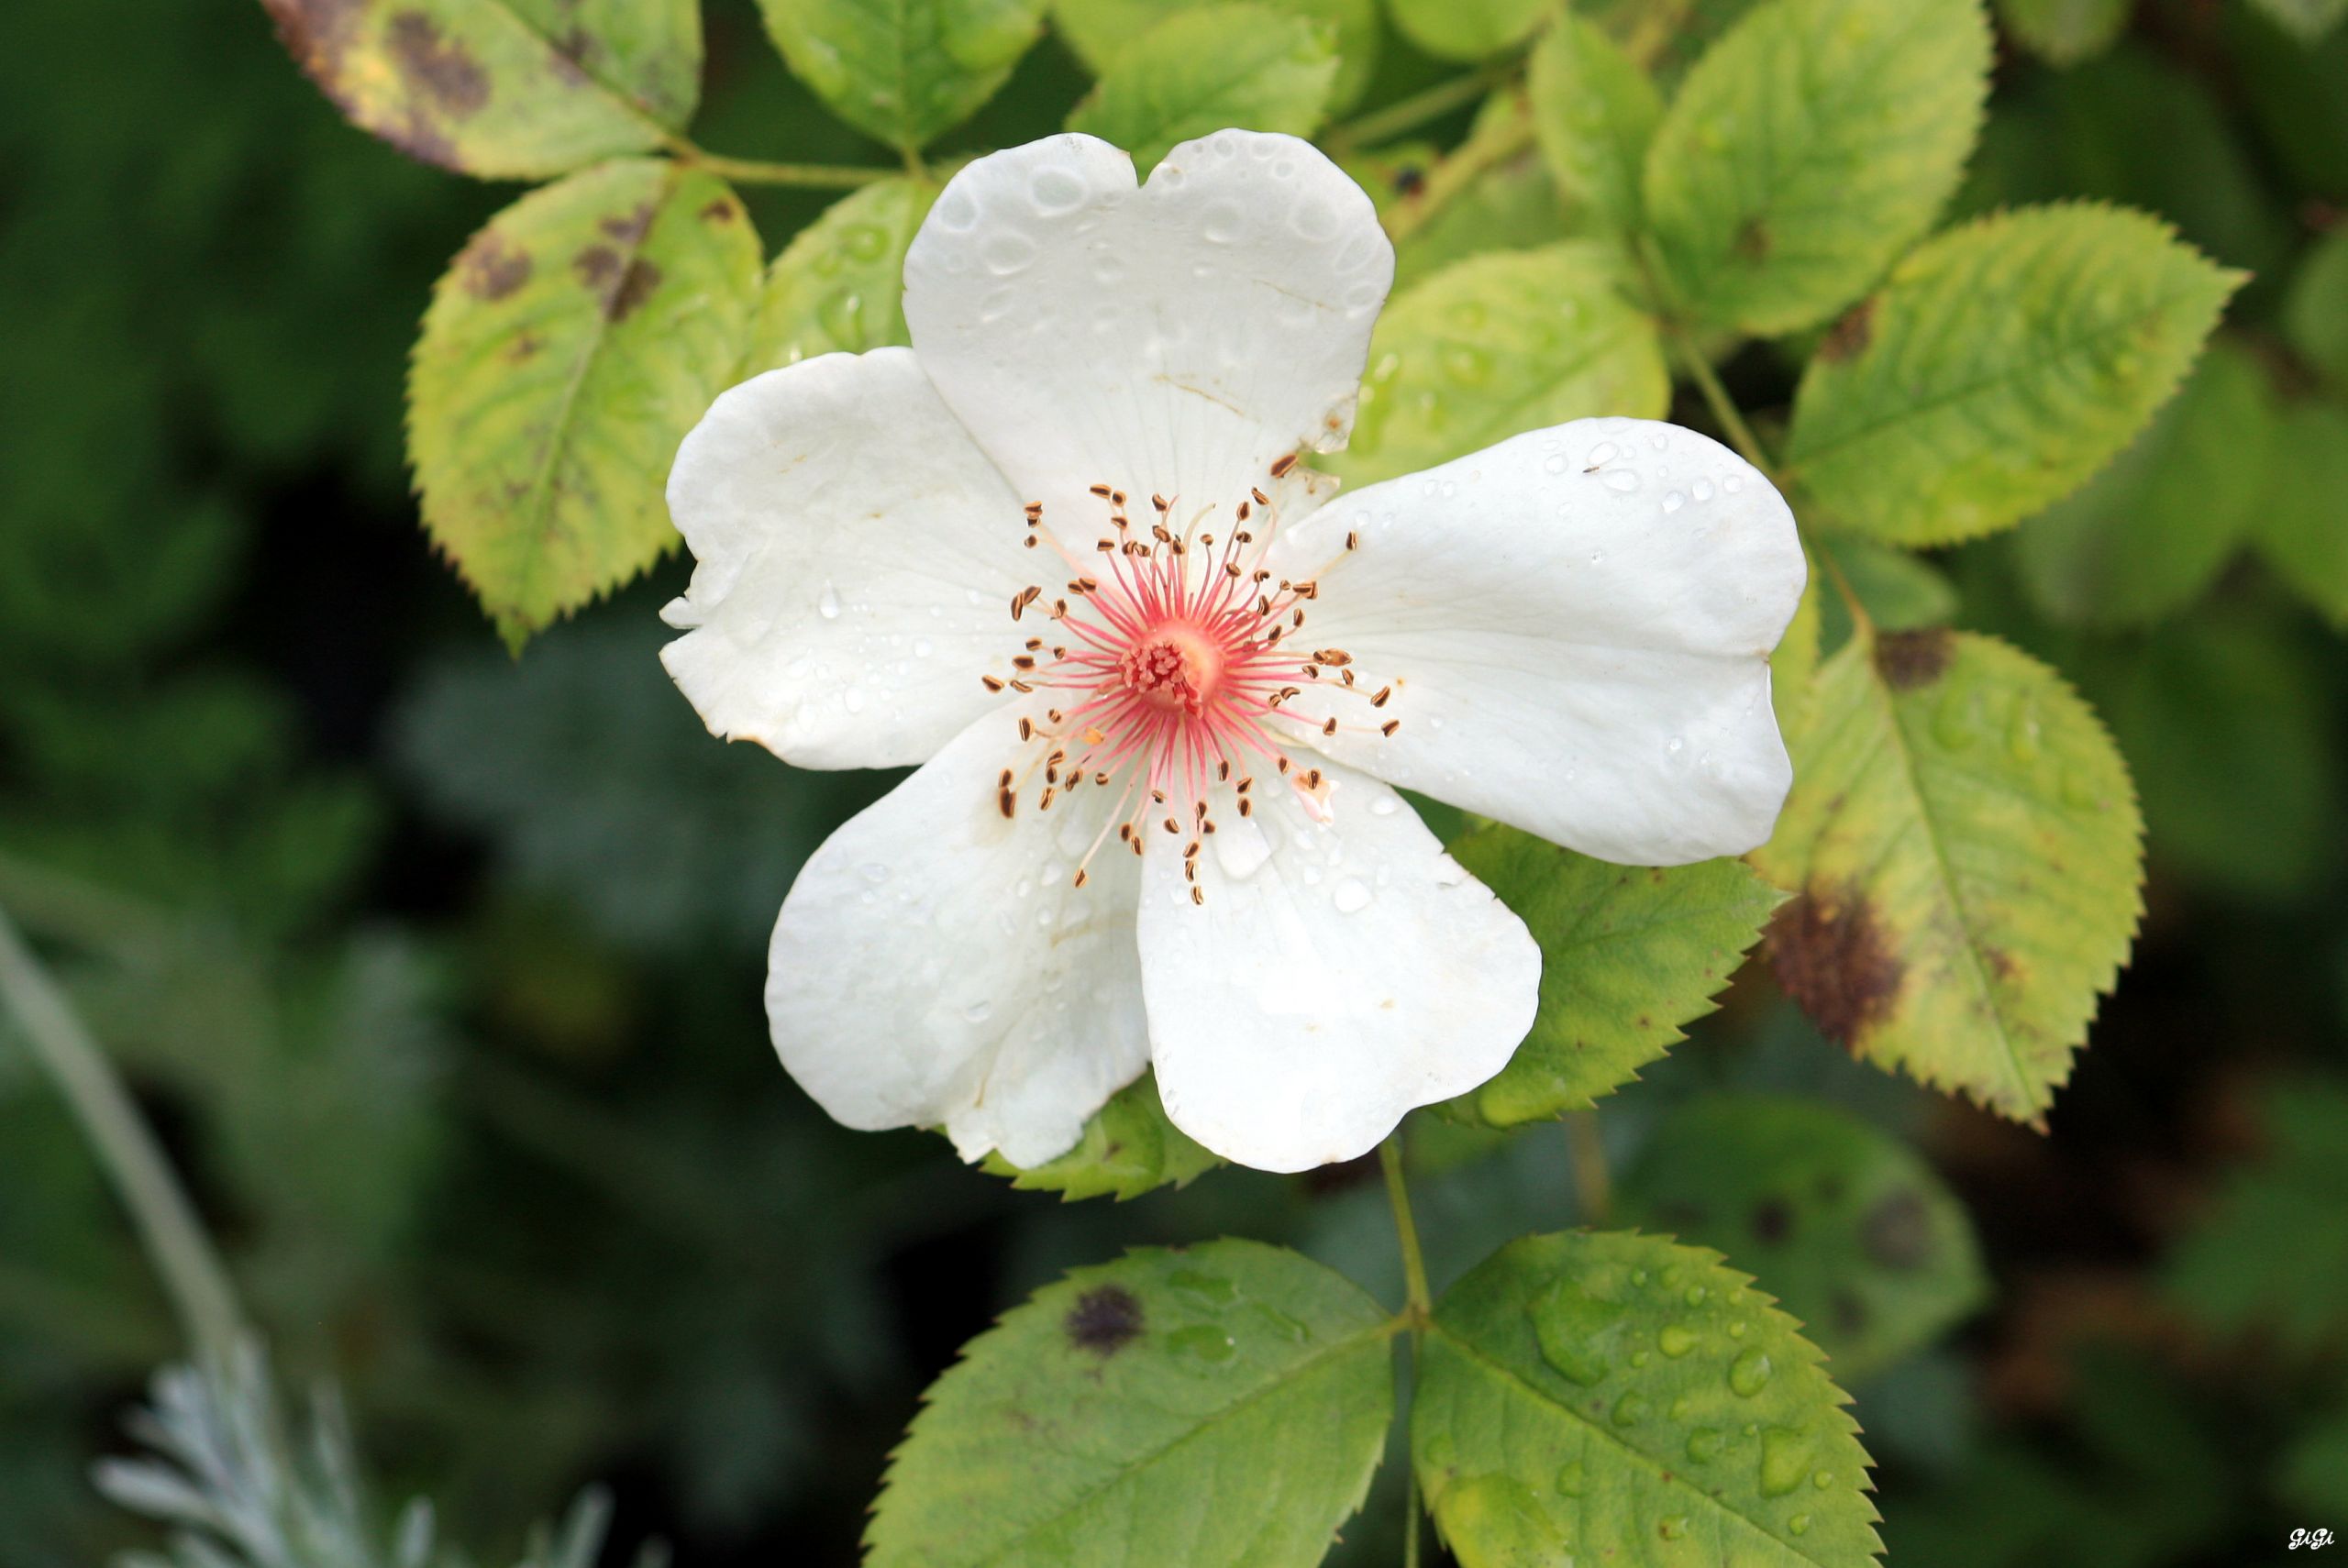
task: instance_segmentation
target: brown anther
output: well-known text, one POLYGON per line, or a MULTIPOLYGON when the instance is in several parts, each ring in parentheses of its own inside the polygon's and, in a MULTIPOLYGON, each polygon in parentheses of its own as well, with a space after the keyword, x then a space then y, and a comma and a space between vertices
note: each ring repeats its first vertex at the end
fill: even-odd
POLYGON ((1316 651, 1313 657, 1318 663, 1334 667, 1342 667, 1351 663, 1350 655, 1341 649, 1330 648, 1316 651))
POLYGON ((1194 840, 1186 845, 1184 853, 1185 859, 1194 859, 1201 852, 1202 845, 1199 841, 1194 840))
POLYGON ((1278 771, 1284 775, 1289 772, 1291 765, 1290 759, 1284 756, 1276 758, 1276 764, 1278 771))
POLYGON ((1349 551, 1357 549, 1359 545, 1359 536, 1357 531, 1349 531, 1346 536, 1346 548, 1349 551))
POLYGON ((1012 662, 1015 668, 1024 670, 1034 670, 1037 661, 1030 655, 1023 654, 1014 657, 1012 662))
POLYGON ((983 686, 991 692, 999 692, 1004 689, 1004 681, 990 675, 982 675, 980 679, 983 686))
POLYGON ((1187 881, 1195 884, 1197 878, 1197 869, 1195 862, 1186 858, 1183 867, 1183 873, 1187 881))
POLYGON ((1274 460, 1269 470, 1271 477, 1278 479, 1285 477, 1296 465, 1299 456, 1292 452, 1274 460))
POLYGON ((1250 493, 1256 504, 1262 506, 1269 505, 1269 498, 1264 491, 1257 488, 1251 488, 1250 493))
POLYGON ((1002 769, 999 778, 999 788, 1007 788, 1011 786, 1013 780, 1014 773, 1013 769, 1007 767, 1002 769))
POLYGON ((1024 716, 1018 720, 1018 730, 1021 740, 1024 741, 1032 738, 1034 729, 1031 720, 1024 716))
POLYGON ((1305 679, 1317 679, 1319 675, 1318 666, 1308 662, 1302 668, 1302 672, 1305 679))
POLYGON ((1308 790, 1317 789, 1321 784, 1323 776, 1321 770, 1316 767, 1307 771, 1303 777, 1303 781, 1308 790))
POLYGON ((1164 822, 1165 830, 1170 834, 1179 835, 1180 829, 1177 819, 1169 816, 1164 822))
POLYGON ((1074 875, 1072 886, 1077 889, 1084 888, 1089 878, 1089 873, 1085 869, 1080 868, 1074 875))
POLYGON ((1025 515, 1031 522, 1039 519, 1044 510, 1043 503, 1039 502, 1027 502, 1024 508, 1025 515))
POLYGON ((1169 503, 1164 496, 1154 493, 1151 498, 1153 506, 1157 512, 1163 513, 1168 511, 1169 503))
POLYGON ((1039 801, 1039 811, 1048 809, 1056 796, 1056 790, 1048 786, 1043 792, 1039 801))
POLYGON ((1391 699, 1392 688, 1390 684, 1380 689, 1371 699, 1371 705, 1375 708, 1382 708, 1391 699))
POLYGON ((1191 898, 1193 904, 1202 906, 1204 901, 1203 889, 1194 885, 1191 889, 1191 898))
POLYGON ((1241 817, 1247 817, 1252 815, 1253 803, 1252 797, 1243 797, 1239 801, 1238 808, 1241 817))
POLYGON ((1113 494, 1112 487, 1106 484, 1096 483, 1089 487, 1090 492, 1098 497, 1107 498, 1113 494))
POLYGON ((1224 568, 1227 576, 1231 579, 1235 580, 1241 578, 1243 574, 1236 562, 1226 562, 1224 568))
POLYGON ((1338 722, 1335 717, 1332 715, 1323 725, 1322 733, 1326 736, 1332 736, 1336 734, 1338 727, 1338 722))
POLYGON ((1112 491, 1112 500, 1114 506, 1122 510, 1126 504, 1127 498, 1125 493, 1120 491, 1112 491))
POLYGON ((1119 840, 1124 841, 1130 841, 1134 835, 1134 830, 1130 822, 1120 823, 1118 833, 1119 840))
MULTIPOLYGON (((1244 501, 1238 504, 1235 514, 1238 521, 1243 522, 1246 521, 1250 514, 1251 502, 1244 501)), ((1243 544, 1245 540, 1244 534, 1241 537, 1243 544)))
POLYGON ((1030 534, 1026 536, 1024 541, 1024 547, 1032 549, 1036 547, 1038 542, 1036 535, 1030 534))
POLYGON ((1341 683, 1349 689, 1357 683, 1354 672, 1350 669, 1346 669, 1340 672, 1341 683))
POLYGON ((1391 736, 1399 728, 1399 720, 1386 722, 1380 728, 1381 735, 1391 736))
POLYGON ((1007 682, 1013 690, 1024 694, 1032 693, 1035 690, 1032 685, 1014 677, 1007 682))
POLYGON ((1004 788, 999 790, 998 803, 1001 813, 1005 819, 1012 819, 1015 816, 1016 794, 1012 789, 1004 788))
POLYGON ((1252 786, 1253 781, 1252 777, 1243 776, 1234 788, 1236 793, 1245 794, 1252 786))
POLYGON ((1154 789, 1150 792, 1154 802, 1161 805, 1166 803, 1168 796, 1161 790, 1154 789))
POLYGON ((1230 776, 1230 766, 1227 760, 1218 761, 1217 769, 1217 778, 1219 782, 1227 781, 1230 776))

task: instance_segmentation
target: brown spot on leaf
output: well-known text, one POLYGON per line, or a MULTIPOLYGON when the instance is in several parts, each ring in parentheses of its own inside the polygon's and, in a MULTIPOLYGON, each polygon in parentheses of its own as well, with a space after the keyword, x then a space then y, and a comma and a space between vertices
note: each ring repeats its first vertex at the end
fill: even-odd
POLYGON ((1762 945, 1782 987, 1827 1037, 1850 1049, 1893 1011, 1906 972, 1878 925, 1871 901, 1855 889, 1824 889, 1813 887, 1782 906, 1771 919, 1762 945))
POLYGON ((1129 1291, 1120 1286, 1103 1286, 1082 1293, 1063 1320, 1063 1330, 1072 1345, 1105 1359, 1113 1354, 1140 1335, 1145 1321, 1141 1302, 1129 1291))
POLYGON ((1893 691, 1905 691, 1937 681, 1948 668, 1955 655, 1954 634, 1943 626, 1911 631, 1881 634, 1875 646, 1875 660, 1878 673, 1893 691))
POLYGON ((1906 1271, 1922 1267, 1930 1261, 1932 1251, 1930 1216, 1922 1196, 1913 1190, 1901 1190, 1880 1199, 1863 1219, 1860 1232, 1863 1248, 1874 1260, 1887 1268, 1906 1271))
POLYGON ((453 117, 465 118, 478 112, 490 101, 490 82, 478 61, 461 44, 446 39, 435 21, 419 12, 404 12, 392 18, 386 36, 388 50, 396 68, 415 89, 453 117))
POLYGON ((721 198, 711 202, 700 209, 699 216, 705 221, 715 224, 731 224, 739 216, 739 210, 733 202, 721 198))
POLYGON ((1872 323, 1877 305, 1876 300, 1871 296, 1849 311, 1827 334, 1820 347, 1819 357, 1830 364, 1843 362, 1864 351, 1872 339, 1872 323))
POLYGON ((599 228, 618 244, 632 248, 640 242, 649 227, 655 210, 653 204, 645 202, 626 215, 606 217, 599 221, 599 228))
POLYGON ((1743 259, 1756 262, 1766 259, 1772 249, 1772 238, 1767 224, 1757 215, 1746 220, 1740 229, 1733 246, 1735 254, 1743 259))
POLYGON ((459 281, 468 293, 483 301, 493 302, 508 297, 526 283, 533 271, 533 259, 527 252, 509 246, 494 230, 484 229, 472 239, 460 256, 457 266, 459 281))
POLYGON ((614 325, 625 320, 644 304, 662 280, 663 274, 658 265, 639 258, 624 261, 615 250, 598 244, 581 251, 573 259, 573 271, 591 293, 597 294, 604 316, 614 325))

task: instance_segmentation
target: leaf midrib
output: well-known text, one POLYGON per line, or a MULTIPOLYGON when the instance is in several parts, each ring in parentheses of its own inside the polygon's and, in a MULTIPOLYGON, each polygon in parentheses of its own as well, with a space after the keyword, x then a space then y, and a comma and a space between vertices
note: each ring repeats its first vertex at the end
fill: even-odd
POLYGON ((647 124, 664 143, 675 133, 645 101, 589 68, 583 60, 561 49, 547 33, 515 9, 511 0, 483 0, 491 8, 506 18, 515 28, 555 57, 567 61, 625 113, 647 124))

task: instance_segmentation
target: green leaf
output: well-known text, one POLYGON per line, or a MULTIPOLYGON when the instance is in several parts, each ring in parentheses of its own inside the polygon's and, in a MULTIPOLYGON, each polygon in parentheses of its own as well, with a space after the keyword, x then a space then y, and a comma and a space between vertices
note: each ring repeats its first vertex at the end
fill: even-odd
POLYGON ((1812 555, 1806 554, 1809 579, 1787 631, 1772 657, 1772 703, 1782 735, 1794 734, 1808 708, 1809 696, 1822 654, 1823 585, 1812 555))
POLYGON ((1229 127, 1308 137, 1319 125, 1337 72, 1331 31, 1322 24, 1253 4, 1213 6, 1178 14, 1155 27, 1113 64, 1068 119, 1069 129, 1099 137, 1132 153, 1136 171, 1146 174, 1174 146, 1229 127))
POLYGON ((1015 1187, 1024 1190, 1058 1190, 1068 1201, 1104 1195, 1126 1201, 1164 1185, 1180 1187, 1224 1162, 1174 1126, 1165 1113, 1153 1077, 1146 1074, 1112 1098, 1087 1123, 1080 1142, 1072 1150, 1044 1165, 1022 1169, 992 1152, 983 1163, 990 1173, 1011 1177, 1015 1187))
MULTIPOLYGON (((1199 0, 1053 0, 1052 17, 1062 38, 1094 76, 1104 74, 1135 41, 1165 18, 1197 6, 1199 0)), ((1376 0, 1258 0, 1268 8, 1322 23, 1333 29, 1339 64, 1328 107, 1332 113, 1342 112, 1357 103, 1370 83, 1378 62, 1383 28, 1376 0)))
POLYGON ((1978 128, 1989 61, 1990 31, 1979 0, 1777 0, 1750 11, 1692 69, 1656 131, 1645 161, 1645 205, 1662 262, 1679 300, 1703 321, 1761 334, 1790 332, 1824 319, 1864 292, 1930 225, 1954 189, 1978 128))
POLYGON ((2299 1507, 2320 1511, 2328 1518, 2348 1514, 2348 1408, 2342 1408, 2299 1433, 2284 1455, 2278 1490, 2299 1507))
POLYGON ((1535 1026, 1504 1069, 1477 1090, 1450 1103, 1462 1117, 1506 1127, 1586 1107, 1628 1082, 1683 1036, 1680 1026, 1708 1012, 1782 897, 1737 860, 1724 859, 1670 868, 1625 867, 1588 858, 1512 828, 1488 823, 1450 845, 1456 857, 1527 922, 1543 953, 1540 1002, 1535 1026))
POLYGON ((759 0, 767 29, 793 73, 849 125, 892 147, 917 149, 971 115, 997 92, 1040 34, 1046 0, 759 0))
POLYGON ((2301 39, 2312 42, 2326 34, 2348 17, 2348 0, 2253 0, 2258 6, 2287 30, 2301 39))
POLYGON ((1523 431, 1602 414, 1659 418, 1668 402, 1667 370, 1655 323, 1623 296, 1619 254, 1600 241, 1567 241, 1536 250, 1478 255, 1446 268, 1395 299, 1376 326, 1351 444, 1324 465, 1353 485, 1408 473, 1472 452, 1523 431))
POLYGON ((1180 1251, 1138 1250, 1110 1264, 1078 1270, 1008 1313, 933 1386, 892 1464, 866 1540, 870 1568, 1026 1568, 1114 1562, 1123 1568, 1301 1568, 1320 1562, 1339 1525, 1361 1505, 1394 1408, 1389 1319, 1377 1303, 1344 1277, 1295 1253, 1253 1242, 1224 1239, 1180 1251))
POLYGON ((2067 67, 2100 54, 2111 47, 2130 19, 2135 0, 1998 0, 1998 12, 2008 31, 2030 51, 2057 67, 2067 67))
POLYGON ((1464 1568, 1564 1563, 1729 1563, 1740 1568, 1839 1568, 1873 1563, 1879 1550, 1866 1489, 1868 1461, 1838 1391, 1791 1320, 1711 1252, 1628 1231, 1530 1236, 1511 1243, 1467 1275, 1439 1303, 1423 1342, 1412 1408, 1412 1447, 1419 1478, 1439 1529, 1464 1568))
MULTIPOLYGON (((1960 607, 1957 591, 1940 569, 1911 553, 1855 536, 1845 536, 1821 541, 1815 547, 1834 561, 1877 630, 1897 632, 1948 624, 1960 607)), ((1831 642, 1838 648, 1849 632, 1849 618, 1838 594, 1826 606, 1836 624, 1831 642)))
POLYGON ((699 0, 263 0, 284 45, 309 76, 352 122, 422 161, 491 178, 545 178, 617 154, 653 150, 687 124, 698 102, 703 49, 699 0))
POLYGON ((1942 630, 1856 635, 1820 670, 1801 730, 1789 738, 1796 780, 1773 839, 1750 857, 1759 871, 1799 896, 1777 913, 1764 946, 1783 986, 1829 1037, 1866 1057, 2017 1120, 2037 1123, 2067 1073, 2099 996, 2113 985, 2141 913, 2142 826, 2124 762, 2093 713, 2055 673, 1995 639, 1942 630))
POLYGON ((1444 59, 1475 61, 1501 52, 1523 40, 1537 28, 1549 8, 1550 0, 1386 0, 1396 25, 1412 43, 1426 53, 1444 59))
POLYGON ((2313 45, 2287 32, 2254 6, 2228 6, 2224 18, 2229 61, 2240 86, 2237 105, 2251 115, 2292 185, 2335 201, 2348 200, 2348 95, 2339 92, 2339 83, 2348 72, 2348 29, 2335 29, 2313 45))
POLYGON ((2348 1209, 2348 1088, 2336 1079, 2298 1078, 2276 1082, 2261 1096, 2265 1152, 2228 1176, 2212 1208, 2179 1244, 2167 1267, 2167 1290, 2173 1298, 2201 1320, 2232 1334, 2259 1328, 2274 1335, 2294 1355, 2313 1355, 2348 1331, 2348 1229, 2338 1217, 2348 1209))
POLYGON ((475 235, 437 286, 409 374, 409 443, 427 529, 512 644, 642 570, 675 543, 662 492, 676 446, 724 386, 741 352, 758 288, 759 242, 739 201, 719 179, 656 160, 607 163, 524 196, 475 235))
POLYGON ((2309 360, 2341 393, 2348 395, 2348 226, 2342 226, 2317 243, 2295 272, 2283 312, 2283 329, 2293 348, 2309 360))
POLYGON ((1641 66, 1598 25, 1568 14, 1550 28, 1531 53, 1529 92, 1538 145, 1552 173, 1567 194, 1587 206, 1600 227, 1626 235, 1639 227, 1642 172, 1646 150, 1664 112, 1660 94, 1641 66))
POLYGON ((1622 1219, 1721 1251, 1750 1269, 1809 1330, 1844 1381, 1864 1379, 1938 1337, 1985 1300, 1988 1286, 1969 1219, 1934 1171, 1908 1146, 1844 1111, 1801 1099, 1722 1097, 1702 1099, 1678 1110, 1657 1130, 1621 1184, 1622 1219))
POLYGON ((2081 679, 2096 676, 2093 690, 2134 771, 2153 854, 2156 864, 2224 890, 2269 901, 2301 895, 2328 882, 2340 856, 2339 772, 2330 737, 2334 723, 2324 668, 2277 619, 2213 609, 2172 623, 2150 638, 2098 652, 2081 679))
POLYGON ((2268 464, 2276 427, 2264 368, 2245 351, 2219 342, 2211 348, 2176 398, 2161 411, 2132 447, 2077 494, 2027 523, 2013 538, 2021 580, 2040 609, 2055 622, 2104 627, 2146 624, 2182 608, 2207 589, 2252 526, 2272 480, 2268 464))
POLYGON ((2260 553, 2283 580, 2342 630, 2348 630, 2348 519, 2343 519, 2343 498, 2348 496, 2348 407, 2309 402, 2287 408, 2275 438, 2276 456, 2267 493, 2258 513, 2256 543, 2260 553))
POLYGON ((866 186, 841 199, 795 236, 768 271, 742 378, 833 351, 855 353, 909 342, 902 308, 903 257, 937 193, 934 184, 897 176, 866 186))
MULTIPOLYGON (((1574 237, 1556 182, 1535 149, 1529 147, 1477 171, 1428 215, 1415 211, 1444 166, 1444 158, 1432 144, 1408 143, 1346 156, 1340 165, 1371 195, 1381 222, 1390 230, 1402 219, 1402 237, 1396 242, 1395 297, 1456 262, 1487 251, 1533 249, 1574 237)), ((1479 110, 1471 138, 1501 120, 1528 112, 1520 96, 1502 93, 1488 97, 1479 110)))
POLYGON ((2176 241, 2158 219, 2095 205, 2062 205, 1995 215, 1936 237, 1903 260, 1884 289, 1844 319, 1810 364, 1798 392, 1785 461, 1795 480, 1833 524, 1910 547, 1949 542, 2000 529, 2070 493, 2129 442, 2177 385, 2243 274, 2221 270, 2176 241))

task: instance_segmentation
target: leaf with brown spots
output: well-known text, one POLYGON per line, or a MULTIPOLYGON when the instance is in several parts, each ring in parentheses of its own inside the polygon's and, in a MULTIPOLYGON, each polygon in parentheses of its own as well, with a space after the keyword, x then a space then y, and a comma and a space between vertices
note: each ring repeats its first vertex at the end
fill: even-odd
POLYGON ((1361 1504, 1393 1415, 1391 1337, 1398 1324, 1355 1284, 1295 1253, 1252 1242, 1224 1239, 1180 1251, 1140 1250, 1046 1287, 968 1346, 961 1361, 934 1385, 892 1462, 866 1539, 869 1568, 1003 1568, 1116 1562, 1124 1568, 1202 1568, 1213 1564, 1299 1568, 1320 1562, 1334 1533, 1361 1504))
POLYGON ((1937 631, 1890 636, 1858 634, 1819 671, 1790 743, 1796 782, 1772 840, 1750 857, 1761 873, 1800 895, 1773 921, 1765 949, 1786 988, 1827 1033, 1861 1056, 2033 1125, 2042 1120, 2128 953, 2141 912, 2142 822, 2125 764, 2099 721, 2057 674, 2008 646, 1977 635, 1937 631))
POLYGON ((614 155, 656 149, 688 122, 698 101, 702 38, 698 0, 262 0, 294 60, 352 122, 424 161, 486 177, 533 178, 555 175, 614 155))
POLYGON ((1624 867, 1563 850, 1513 828, 1494 824, 1478 828, 1451 845, 1454 856, 1525 922, 1542 950, 1540 1004, 1534 1029, 1501 1074, 1443 1109, 1454 1119, 1507 1127, 1584 1108, 1629 1083, 1682 1037, 1681 1026, 1711 1010, 1781 896, 1734 858, 1667 868, 1624 867))
POLYGON ((1899 1140, 1841 1110, 1786 1097, 1711 1096, 1676 1110, 1656 1130, 1622 1180, 1617 1199, 1624 1220, 1677 1231, 1682 1240, 1719 1249, 1755 1275, 1811 1332, 1842 1379, 1862 1379, 1932 1342, 1985 1300, 1988 1286, 1973 1228, 1962 1205, 1926 1162, 1899 1140))
POLYGON ((437 287, 411 369, 409 441, 427 530, 512 644, 638 573, 675 543, 662 493, 676 446, 725 384, 749 323, 758 284, 759 243, 733 193, 718 179, 657 160, 611 162, 525 196, 473 237, 437 287), (731 208, 739 220, 713 225, 703 215, 713 204, 731 208))
POLYGON ((1980 125, 1991 56, 1991 31, 1981 0, 1767 0, 1747 11, 1689 71, 1658 126, 1646 156, 1643 196, 1657 254, 1675 302, 1703 323, 1767 336, 1810 327, 1845 308, 1930 226, 1955 186, 1980 125))

